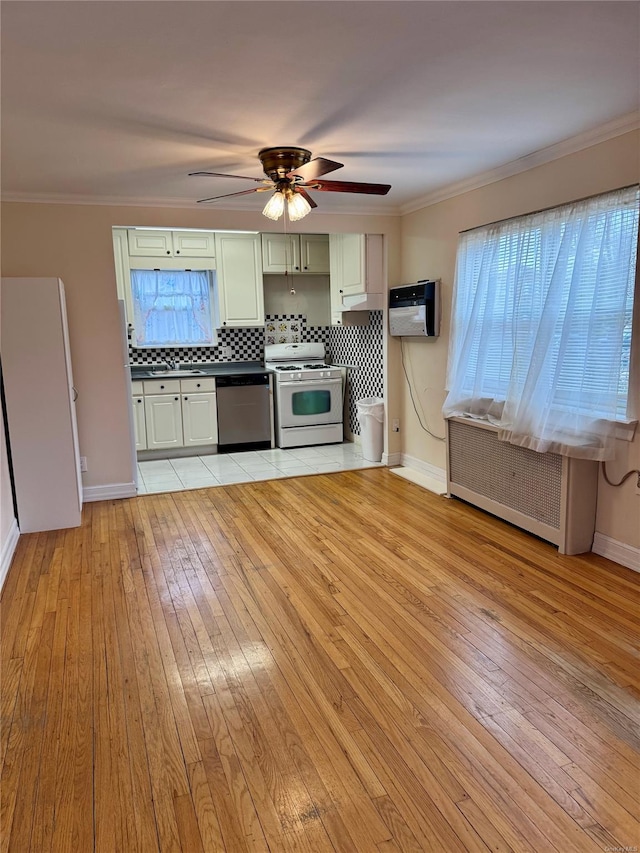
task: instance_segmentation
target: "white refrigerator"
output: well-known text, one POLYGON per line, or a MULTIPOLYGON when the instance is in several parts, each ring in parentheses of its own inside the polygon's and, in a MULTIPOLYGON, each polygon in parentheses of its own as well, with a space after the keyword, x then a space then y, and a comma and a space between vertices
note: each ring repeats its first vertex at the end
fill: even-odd
POLYGON ((5 278, 0 284, 0 346, 10 447, 18 511, 18 522, 21 533, 76 527, 81 524, 82 490, 75 400, 77 395, 73 382, 63 281, 57 278, 5 278))

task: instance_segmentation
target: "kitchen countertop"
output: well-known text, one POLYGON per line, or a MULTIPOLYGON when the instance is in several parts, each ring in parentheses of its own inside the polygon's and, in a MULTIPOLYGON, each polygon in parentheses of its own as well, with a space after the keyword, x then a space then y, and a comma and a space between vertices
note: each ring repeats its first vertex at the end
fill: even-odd
POLYGON ((185 367, 183 372, 171 371, 167 369, 163 369, 159 366, 131 365, 131 376, 132 380, 148 379, 193 378, 200 376, 223 376, 256 374, 265 372, 265 366, 260 362, 226 362, 222 363, 195 364, 191 367, 185 367), (190 373, 191 369, 201 371, 197 373, 190 373))

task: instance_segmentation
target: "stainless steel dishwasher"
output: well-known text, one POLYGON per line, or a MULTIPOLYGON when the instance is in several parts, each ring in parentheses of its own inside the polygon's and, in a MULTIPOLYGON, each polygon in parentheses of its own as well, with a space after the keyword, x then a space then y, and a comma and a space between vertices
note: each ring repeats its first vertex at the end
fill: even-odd
POLYGON ((260 445, 271 448, 273 429, 272 401, 269 372, 251 374, 244 374, 216 377, 216 386, 218 429, 218 449, 230 449, 240 445, 260 445))

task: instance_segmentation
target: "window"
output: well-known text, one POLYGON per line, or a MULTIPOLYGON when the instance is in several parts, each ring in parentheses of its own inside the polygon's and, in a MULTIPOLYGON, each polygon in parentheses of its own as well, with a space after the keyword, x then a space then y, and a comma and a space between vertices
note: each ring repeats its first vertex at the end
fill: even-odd
POLYGON ((444 407, 444 416, 465 415, 487 419, 501 427, 501 438, 535 449, 597 459, 611 457, 616 423, 627 420, 632 313, 638 233, 639 189, 631 187, 546 211, 501 222, 461 234, 458 250, 447 382, 448 395, 444 407))
POLYGON ((131 273, 131 288, 134 318, 134 347, 209 346, 217 344, 213 315, 214 297, 214 275, 213 271, 149 270, 133 269, 131 273))

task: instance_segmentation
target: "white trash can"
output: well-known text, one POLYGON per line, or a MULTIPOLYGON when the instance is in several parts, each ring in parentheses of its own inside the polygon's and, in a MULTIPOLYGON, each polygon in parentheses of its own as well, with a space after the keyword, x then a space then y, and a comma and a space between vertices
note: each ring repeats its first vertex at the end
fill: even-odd
POLYGON ((358 420, 361 430, 361 442, 363 458, 368 461, 380 462, 382 458, 383 446, 384 401, 380 398, 364 398, 356 402, 358 420))

